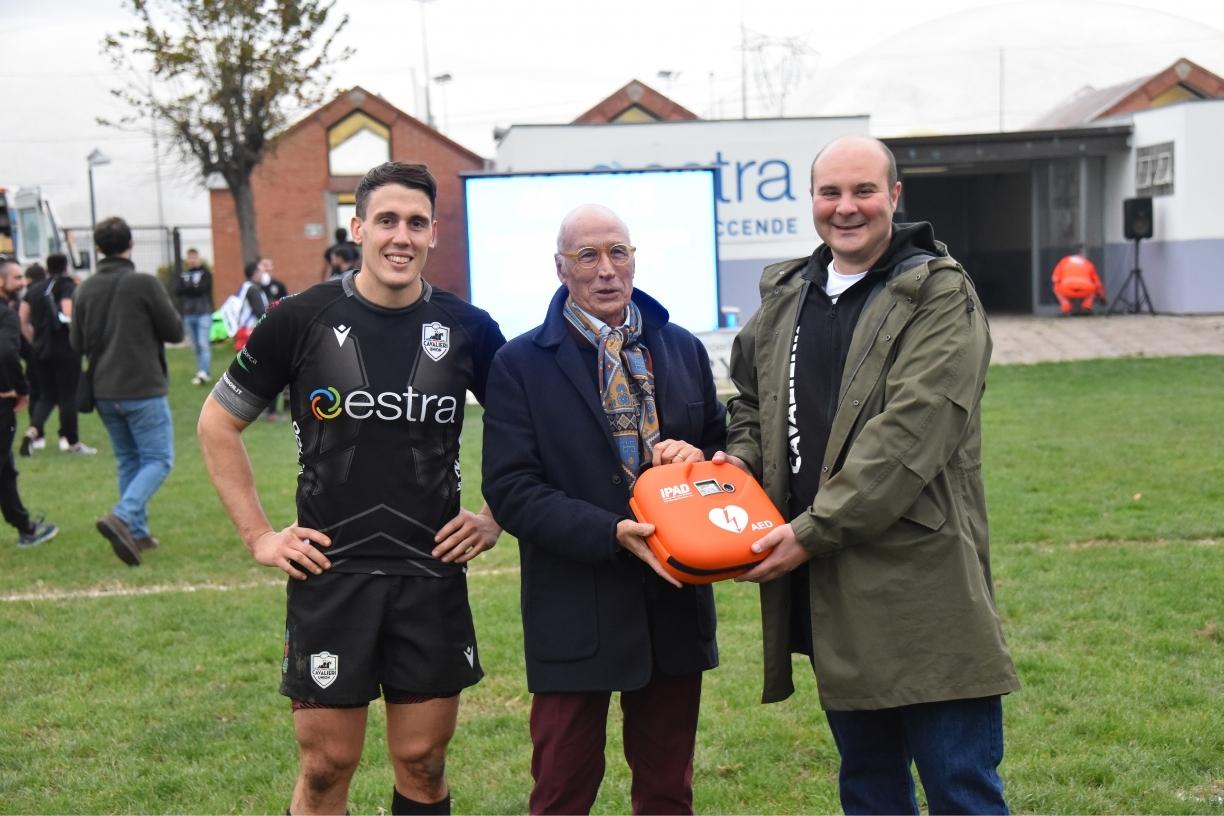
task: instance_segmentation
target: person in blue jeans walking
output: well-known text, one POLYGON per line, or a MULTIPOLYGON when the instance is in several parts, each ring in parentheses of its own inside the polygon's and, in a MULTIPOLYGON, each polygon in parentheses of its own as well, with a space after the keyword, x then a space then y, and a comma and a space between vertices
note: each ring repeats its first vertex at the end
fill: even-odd
POLYGON ((70 334, 71 345, 87 357, 89 369, 97 411, 108 432, 116 458, 120 501, 97 521, 97 530, 108 540, 117 556, 130 567, 142 564, 143 553, 159 545, 149 529, 146 506, 173 468, 174 454, 164 343, 183 340, 183 325, 164 287, 155 276, 137 272, 131 260, 132 242, 131 230, 122 218, 112 217, 97 223, 93 238, 102 257, 96 274, 84 282, 76 291, 70 334))
POLYGON ((185 254, 184 267, 174 276, 174 292, 182 312, 184 328, 192 344, 196 359, 197 371, 191 380, 194 385, 203 385, 210 382, 211 355, 210 338, 213 310, 212 274, 202 261, 197 249, 189 248, 185 254))

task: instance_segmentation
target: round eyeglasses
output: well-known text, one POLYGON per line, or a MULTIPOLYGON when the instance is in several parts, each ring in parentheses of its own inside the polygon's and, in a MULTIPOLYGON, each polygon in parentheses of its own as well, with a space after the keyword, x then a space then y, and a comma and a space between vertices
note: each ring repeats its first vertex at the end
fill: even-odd
POLYGON ((559 252, 558 254, 571 259, 584 269, 593 269, 598 265, 601 254, 606 253, 609 260, 614 266, 624 266, 628 264, 636 251, 636 247, 622 243, 617 243, 601 248, 586 246, 582 247, 572 252, 559 252))

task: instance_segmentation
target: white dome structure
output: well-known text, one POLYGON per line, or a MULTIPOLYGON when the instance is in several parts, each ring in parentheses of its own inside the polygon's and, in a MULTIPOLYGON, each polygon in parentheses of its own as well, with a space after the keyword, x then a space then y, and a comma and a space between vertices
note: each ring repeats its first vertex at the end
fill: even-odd
POLYGON ((1183 56, 1218 74, 1224 70, 1224 31, 1169 13, 1101 0, 1028 0, 980 7, 926 22, 887 38, 830 67, 819 67, 794 95, 793 115, 870 114, 872 133, 883 136, 1023 130, 1085 86, 1101 88, 1153 73, 1183 56))

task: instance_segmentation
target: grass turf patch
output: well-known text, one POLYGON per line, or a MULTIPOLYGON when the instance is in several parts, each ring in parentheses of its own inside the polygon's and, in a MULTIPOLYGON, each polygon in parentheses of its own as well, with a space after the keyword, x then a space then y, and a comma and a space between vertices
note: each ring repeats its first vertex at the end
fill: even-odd
MULTIPOLYGON (((992 520, 998 604, 1024 689, 1006 699, 1007 754, 1002 771, 1016 812, 1224 812, 1224 664, 1219 627, 1224 623, 1223 480, 1224 358, 1080 362, 992 369, 984 410, 985 468, 992 520)), ((131 812, 284 812, 297 766, 288 703, 276 693, 283 634, 283 585, 276 572, 255 565, 234 534, 203 472, 192 428, 206 389, 192 388, 190 352, 170 350, 178 461, 174 472, 151 506, 151 524, 163 543, 138 570, 120 564, 92 524, 115 501, 113 459, 97 417, 84 417, 82 437, 101 448, 97 458, 68 457, 50 449, 19 463, 25 503, 61 524, 60 538, 33 550, 0 547, 0 596, 121 588, 153 594, 0 602, 0 657, 8 689, 0 721, 0 813, 131 812), (236 590, 165 591, 208 584, 236 590)), ((705 677, 695 774, 697 810, 724 813, 837 812, 837 758, 806 662, 795 660, 798 693, 784 704, 760 706, 760 617, 755 588, 727 583, 716 585, 722 666, 705 677)), ((514 542, 507 539, 473 564, 469 586, 487 678, 464 696, 448 768, 456 812, 517 813, 526 811, 530 756, 514 542)), ((245 435, 266 507, 276 524, 292 519, 295 444, 288 423, 258 422, 245 435)), ((383 744, 381 707, 371 705, 365 756, 351 792, 352 812, 374 812, 389 805, 391 775, 383 744)), ((608 772, 595 812, 629 812, 628 775, 621 757, 616 704, 609 715, 608 772)), ((468 414, 462 461, 469 506, 478 506, 479 410, 468 414)))

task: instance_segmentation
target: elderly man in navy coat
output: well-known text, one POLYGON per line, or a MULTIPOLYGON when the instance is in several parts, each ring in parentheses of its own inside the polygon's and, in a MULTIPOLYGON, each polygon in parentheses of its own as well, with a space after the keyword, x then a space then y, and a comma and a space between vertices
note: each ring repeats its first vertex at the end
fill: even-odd
POLYGON ((678 461, 700 461, 720 448, 725 437, 724 407, 717 400, 707 353, 692 333, 670 323, 665 307, 633 286, 635 254, 626 226, 611 210, 587 204, 569 213, 561 224, 554 264, 561 283, 540 326, 508 343, 497 355, 488 380, 482 490, 499 523, 520 540, 521 593, 528 685, 532 694, 532 813, 588 813, 603 777, 606 723, 611 691, 621 691, 625 753, 632 773, 631 797, 634 813, 691 813, 693 761, 702 672, 717 665, 714 604, 710 587, 681 586, 665 574, 645 542, 654 527, 635 521, 627 506, 633 483, 645 467, 678 461))

